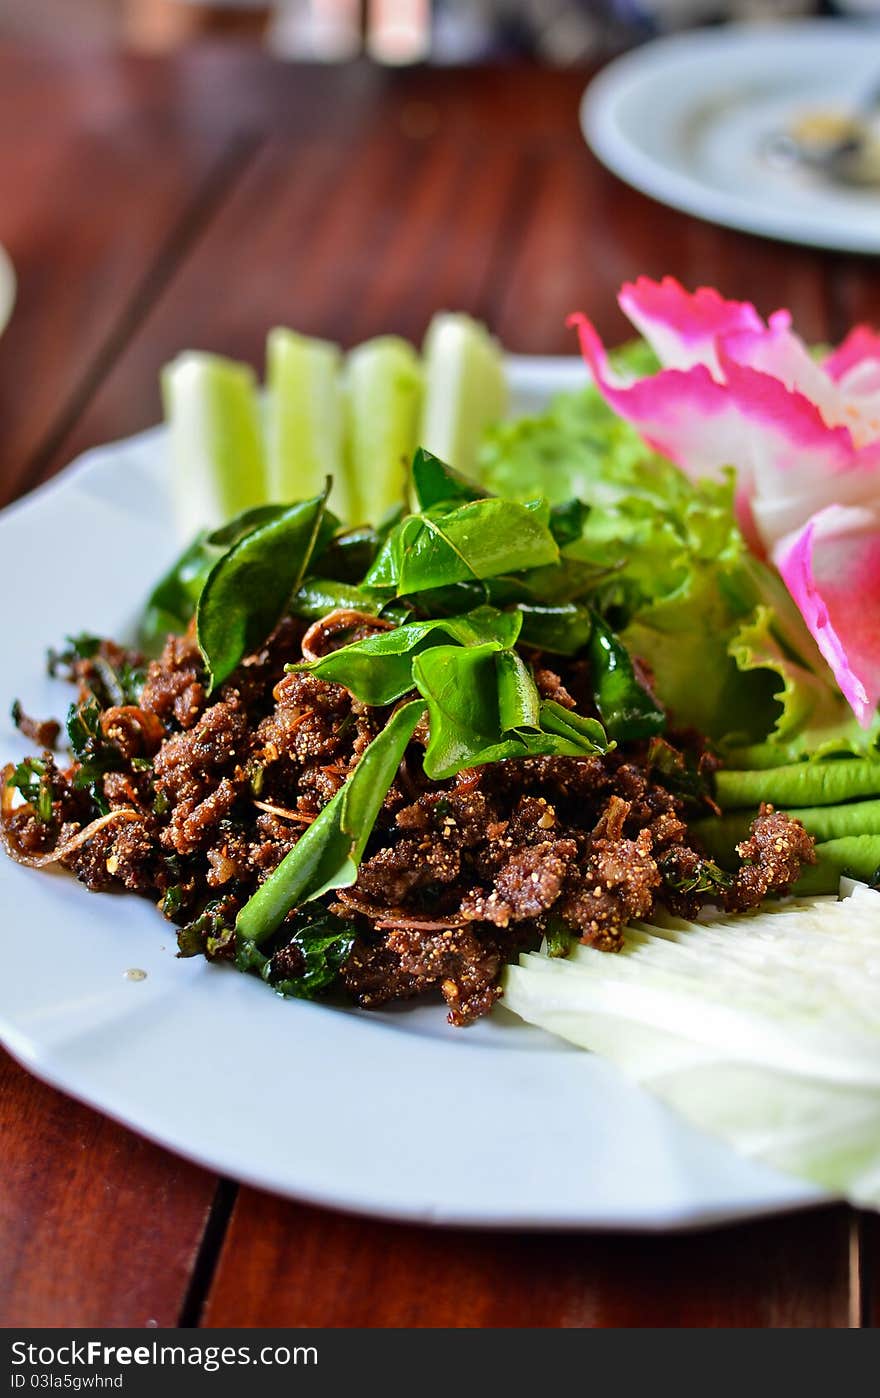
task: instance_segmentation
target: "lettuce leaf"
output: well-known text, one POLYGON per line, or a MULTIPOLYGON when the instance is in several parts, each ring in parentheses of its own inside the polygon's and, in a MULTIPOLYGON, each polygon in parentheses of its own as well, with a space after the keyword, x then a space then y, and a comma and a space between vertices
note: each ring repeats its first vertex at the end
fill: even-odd
MULTIPOLYGON (((562 561, 567 569, 584 569, 584 596, 616 628, 627 648, 651 670, 655 692, 677 726, 698 728, 733 754, 733 762, 764 768, 807 756, 872 752, 880 739, 880 720, 867 734, 859 728, 793 602, 777 574, 750 553, 735 521, 733 473, 723 482, 690 482, 674 464, 651 451, 630 425, 618 419, 593 387, 557 396, 543 414, 498 425, 486 434, 478 462, 483 486, 522 502, 540 494, 556 505, 575 497, 588 505, 579 536, 562 544, 562 561)), ((649 352, 637 345, 626 348, 624 367, 640 373, 650 369, 649 352)))
POLYGON ((737 767, 762 768, 786 764, 807 757, 814 759, 849 755, 866 756, 875 753, 880 745, 880 715, 868 731, 861 727, 818 653, 812 666, 790 650, 789 640, 780 626, 780 611, 761 604, 751 617, 738 628, 730 643, 730 652, 741 672, 774 672, 781 681, 774 697, 780 709, 776 723, 764 742, 747 747, 732 747, 727 755, 728 763, 737 767))

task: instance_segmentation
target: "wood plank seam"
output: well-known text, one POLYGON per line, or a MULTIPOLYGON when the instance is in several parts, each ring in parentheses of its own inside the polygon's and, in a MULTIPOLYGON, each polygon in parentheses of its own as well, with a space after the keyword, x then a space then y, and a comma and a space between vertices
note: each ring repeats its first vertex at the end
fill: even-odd
POLYGON ((238 1182, 221 1176, 218 1181, 197 1252, 177 1323, 179 1328, 195 1328, 199 1326, 212 1284, 240 1188, 238 1182))
POLYGON ((86 409, 116 360, 123 352, 154 304, 173 277, 180 263, 192 250, 255 157, 263 139, 255 133, 241 133, 226 146, 198 188, 192 201, 175 222, 106 338, 41 443, 28 460, 18 482, 18 494, 24 494, 41 482, 54 458, 86 409))

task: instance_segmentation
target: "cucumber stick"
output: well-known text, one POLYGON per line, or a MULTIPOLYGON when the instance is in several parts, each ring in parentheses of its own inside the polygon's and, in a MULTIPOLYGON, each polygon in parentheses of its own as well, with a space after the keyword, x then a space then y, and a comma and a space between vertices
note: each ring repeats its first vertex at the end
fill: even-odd
POLYGON ((181 537, 189 537, 202 528, 215 528, 240 511, 266 501, 266 474, 256 379, 250 367, 214 354, 186 351, 162 370, 161 386, 166 419, 169 426, 173 462, 172 493, 176 521, 181 537))
POLYGON ((377 523, 387 512, 404 500, 407 470, 416 447, 422 396, 422 372, 418 355, 406 341, 393 336, 383 336, 362 343, 348 355, 345 368, 346 425, 345 462, 340 483, 339 511, 349 524, 377 523))
POLYGON ((507 401, 506 379, 500 347, 483 325, 462 313, 440 313, 433 318, 424 341, 425 391, 421 422, 420 444, 462 473, 473 473, 478 447, 485 428, 503 416, 507 401))
MULTIPOLYGON (((337 346, 327 341, 307 337, 283 328, 272 329, 267 340, 267 404, 266 411, 267 483, 270 501, 287 502, 315 496, 323 490, 326 478, 332 476, 337 493, 342 472, 343 444, 342 354, 337 346)), ((338 508, 340 502, 331 498, 331 507, 338 508)))

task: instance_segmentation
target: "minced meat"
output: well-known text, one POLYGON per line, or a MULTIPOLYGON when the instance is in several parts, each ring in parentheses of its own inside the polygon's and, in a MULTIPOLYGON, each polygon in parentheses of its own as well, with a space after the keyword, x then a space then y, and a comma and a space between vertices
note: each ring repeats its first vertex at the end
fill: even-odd
MULTIPOLYGON (((741 911, 789 888, 813 856, 813 841, 796 821, 765 806, 739 849, 741 868, 725 886, 704 877, 710 867, 689 832, 686 807, 654 768, 649 744, 629 744, 604 756, 526 758, 488 764, 439 783, 425 778, 421 758, 428 735, 424 722, 417 729, 370 838, 354 885, 333 895, 330 910, 351 927, 351 949, 341 971, 341 982, 358 1004, 369 1007, 430 992, 444 996, 452 1022, 464 1024, 492 1008, 503 964, 557 929, 608 952, 619 948, 627 921, 650 917, 658 903, 690 916, 707 900, 741 911)), ((361 705, 342 687, 308 674, 286 673, 287 663, 323 650, 387 625, 360 613, 345 613, 343 630, 289 620, 210 698, 194 633, 170 638, 161 657, 149 664, 138 704, 101 704, 101 801, 106 812, 125 811, 126 819, 105 821, 90 838, 61 859, 90 889, 126 888, 161 900, 162 911, 182 922, 199 915, 209 900, 221 898, 226 926, 345 781, 389 713, 361 705)), ((7 834, 26 855, 64 847, 96 817, 75 763, 62 769, 47 751, 43 760, 53 802, 48 822, 26 805, 7 815, 7 834)), ((583 706, 584 678, 580 662, 558 663, 559 672, 532 655, 539 692, 565 707, 583 706)), ((69 667, 83 694, 100 694, 101 665, 143 667, 142 660, 105 641, 95 655, 69 667)), ((301 974, 303 954, 295 944, 274 948, 275 967, 287 977, 301 974)), ((694 766, 703 760, 697 741, 688 736, 694 766)))

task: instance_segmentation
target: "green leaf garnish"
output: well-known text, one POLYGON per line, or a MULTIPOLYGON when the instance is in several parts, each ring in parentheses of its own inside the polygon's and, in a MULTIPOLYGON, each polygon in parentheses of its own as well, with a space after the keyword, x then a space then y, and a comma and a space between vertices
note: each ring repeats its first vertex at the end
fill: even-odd
POLYGON ((325 680, 346 686, 361 702, 375 706, 390 704, 413 689, 412 663, 414 656, 442 640, 464 646, 475 646, 491 640, 508 647, 515 643, 522 621, 517 613, 504 613, 490 607, 481 607, 461 616, 411 622, 342 647, 311 663, 287 667, 292 670, 308 671, 325 680))
POLYGON ((494 643, 464 648, 436 645, 413 659, 413 680, 428 705, 430 735, 423 766, 430 780, 445 780, 464 768, 502 760, 532 756, 584 756, 608 751, 609 745, 601 723, 573 714, 550 701, 542 701, 519 655, 494 643))
POLYGON ((265 963, 264 977, 280 995, 302 999, 312 999, 325 993, 337 979, 340 970, 351 950, 355 937, 351 923, 343 921, 316 904, 297 920, 297 929, 290 941, 265 963))
POLYGON ((119 769, 123 765, 121 755, 117 747, 104 736, 100 723, 101 711, 97 700, 93 696, 84 703, 71 705, 67 715, 66 728, 72 752, 79 765, 72 781, 76 788, 88 791, 101 814, 106 814, 109 809, 103 794, 103 779, 108 772, 119 769))
POLYGON ((609 734, 618 741, 648 737, 662 732, 666 722, 665 713, 647 689, 636 677, 632 660, 625 646, 600 617, 595 616, 589 649, 595 703, 609 734))
POLYGON ((47 824, 52 820, 53 789, 48 773, 47 764, 42 759, 26 758, 16 766, 7 781, 7 786, 16 789, 23 800, 33 806, 35 814, 42 823, 47 824))
POLYGON ((211 690, 230 675, 244 656, 264 642, 285 611, 289 599, 301 583, 326 526, 332 530, 332 518, 326 515, 326 494, 286 508, 239 539, 212 567, 199 597, 196 614, 197 638, 208 672, 211 690))

